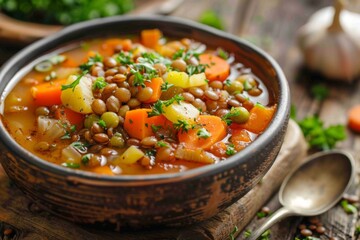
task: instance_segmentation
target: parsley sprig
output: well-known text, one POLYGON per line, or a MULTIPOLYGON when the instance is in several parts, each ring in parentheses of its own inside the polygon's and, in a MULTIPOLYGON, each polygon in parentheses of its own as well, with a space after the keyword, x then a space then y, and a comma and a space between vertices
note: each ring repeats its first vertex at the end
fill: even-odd
POLYGON ((187 65, 186 70, 186 71, 190 76, 195 74, 199 74, 200 73, 205 72, 206 67, 208 67, 208 65, 206 64, 199 64, 197 65, 187 65))
POLYGON ((88 61, 85 63, 79 66, 79 67, 82 72, 89 71, 94 64, 98 62, 102 62, 103 61, 103 57, 97 53, 95 56, 91 57, 89 57, 88 61))
POLYGON ((206 139, 210 137, 211 137, 211 133, 209 132, 204 128, 200 128, 197 132, 197 136, 200 138, 206 139))
POLYGON ((225 114, 222 118, 222 119, 227 125, 231 125, 232 121, 232 119, 230 118, 240 116, 241 113, 239 109, 233 107, 230 111, 229 113, 225 114))
POLYGON ((133 64, 132 55, 132 53, 130 52, 126 53, 122 51, 123 52, 120 52, 116 58, 116 60, 120 63, 125 66, 126 65, 128 65, 133 64))
POLYGON ((179 120, 175 123, 173 123, 174 128, 179 131, 184 132, 188 132, 188 129, 189 131, 192 127, 192 125, 187 122, 189 121, 183 120, 179 120))
POLYGON ((94 81, 93 86, 93 88, 94 90, 99 89, 99 90, 104 88, 107 84, 107 83, 104 78, 105 77, 99 77, 94 81))
POLYGON ((196 58, 198 61, 199 59, 200 52, 196 51, 196 48, 195 50, 191 49, 185 52, 185 49, 182 48, 173 54, 173 60, 181 58, 182 59, 185 61, 187 61, 192 57, 196 58))
POLYGON ((175 96, 168 100, 162 101, 163 100, 159 100, 153 105, 152 110, 151 112, 148 112, 148 117, 151 117, 160 115, 164 113, 163 106, 167 107, 174 103, 174 102, 179 103, 184 100, 184 97, 179 95, 175 95, 175 96))
POLYGON ((76 79, 71 84, 63 85, 61 87, 61 91, 63 91, 67 89, 72 89, 72 91, 74 91, 76 87, 80 82, 81 78, 86 74, 88 73, 88 71, 84 71, 84 72, 81 73, 83 74, 78 75, 76 79))

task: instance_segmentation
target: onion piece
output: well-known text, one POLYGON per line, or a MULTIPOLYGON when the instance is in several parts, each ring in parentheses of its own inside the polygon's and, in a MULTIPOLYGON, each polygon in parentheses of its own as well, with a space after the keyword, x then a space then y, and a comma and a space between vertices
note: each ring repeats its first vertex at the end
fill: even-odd
POLYGON ((63 136, 66 132, 64 128, 59 121, 55 119, 51 119, 43 116, 39 116, 37 120, 38 126, 38 134, 40 134, 41 139, 47 141, 51 142, 63 136))
POLYGON ((188 149, 180 147, 176 149, 175 153, 175 157, 179 159, 193 162, 209 164, 215 162, 215 157, 211 154, 207 152, 200 148, 196 149, 188 149))
POLYGON ((75 148, 70 145, 63 149, 62 148, 61 156, 65 162, 69 163, 80 163, 81 157, 82 156, 75 148))

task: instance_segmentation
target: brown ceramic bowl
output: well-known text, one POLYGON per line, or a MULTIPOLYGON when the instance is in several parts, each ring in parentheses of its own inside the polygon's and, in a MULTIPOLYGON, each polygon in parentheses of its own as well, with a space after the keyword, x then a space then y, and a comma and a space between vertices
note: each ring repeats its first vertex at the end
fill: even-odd
POLYGON ((220 47, 235 54, 236 59, 252 70, 267 86, 278 107, 273 119, 263 134, 244 150, 222 162, 175 174, 136 176, 104 176, 84 171, 68 169, 45 161, 35 156, 16 143, 6 130, 2 122, 0 122, 0 137, 5 147, 0 161, 8 175, 24 193, 39 204, 53 213, 71 221, 82 223, 106 222, 124 226, 174 225, 189 224, 210 218, 246 194, 267 172, 277 155, 281 146, 289 117, 289 89, 284 75, 277 63, 268 55, 256 47, 230 34, 186 20, 167 17, 114 17, 85 22, 71 26, 51 36, 34 43, 21 51, 4 65, 0 73, 1 110, 3 110, 4 99, 11 89, 34 59, 67 44, 77 42, 81 39, 112 34, 121 34, 138 33, 141 29, 158 28, 167 36, 178 38, 189 37, 215 47, 220 47))

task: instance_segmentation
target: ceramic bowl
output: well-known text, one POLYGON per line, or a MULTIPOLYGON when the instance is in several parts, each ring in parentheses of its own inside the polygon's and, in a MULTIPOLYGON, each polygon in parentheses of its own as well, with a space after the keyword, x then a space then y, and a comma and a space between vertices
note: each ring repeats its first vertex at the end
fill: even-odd
POLYGON ((7 174, 24 193, 43 208, 63 218, 80 223, 108 223, 120 226, 181 225, 194 223, 210 218, 239 199, 258 183, 271 166, 277 155, 283 140, 289 117, 290 102, 288 85, 285 76, 276 62, 267 54, 258 48, 230 34, 183 19, 167 17, 113 17, 85 22, 68 27, 57 33, 32 44, 24 49, 8 61, 2 68, 0 74, 1 109, 3 110, 4 99, 24 71, 24 67, 38 57, 65 45, 84 39, 107 35, 139 33, 142 29, 158 28, 167 36, 178 38, 188 37, 205 43, 211 47, 221 47, 227 51, 235 54, 236 60, 251 68, 254 74, 264 81, 277 105, 277 110, 268 128, 255 141, 242 151, 222 162, 179 173, 171 174, 135 176, 104 176, 78 170, 68 169, 45 161, 33 155, 14 141, 0 121, 0 137, 4 146, 1 162, 7 174))

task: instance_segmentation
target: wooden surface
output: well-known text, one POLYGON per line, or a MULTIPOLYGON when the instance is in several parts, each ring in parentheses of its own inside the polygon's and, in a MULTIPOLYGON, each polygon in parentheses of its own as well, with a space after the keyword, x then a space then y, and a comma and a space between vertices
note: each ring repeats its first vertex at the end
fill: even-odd
MULTIPOLYGON (((176 10, 172 15, 189 18, 196 20, 204 10, 211 8, 218 12, 223 18, 226 25, 226 30, 239 35, 261 47, 272 55, 279 63, 288 79, 292 96, 292 102, 297 109, 298 120, 308 115, 318 113, 321 119, 327 124, 346 124, 346 112, 352 106, 360 103, 360 82, 356 81, 350 85, 338 83, 326 82, 322 77, 309 72, 302 67, 301 60, 301 55, 296 45, 296 32, 306 21, 311 14, 317 10, 332 3, 331 0, 228 0, 221 1, 211 0, 199 0, 195 1, 185 0, 181 7, 176 10), (312 98, 309 93, 311 86, 319 82, 324 83, 330 90, 330 95, 324 102, 320 103, 312 98)), ((28 209, 26 199, 13 187, 7 188, 6 192, 0 192, 0 199, 5 196, 14 195, 16 206, 23 206, 19 209, 13 207, 13 203, 0 200, 0 214, 1 219, 0 230, 6 228, 11 217, 10 212, 18 213, 12 221, 22 237, 26 235, 26 239, 42 239, 43 223, 50 223, 56 226, 60 224, 67 230, 67 235, 63 239, 73 239, 82 234, 88 234, 89 239, 110 239, 115 238, 114 233, 103 233, 99 236, 96 231, 90 232, 82 227, 74 227, 69 223, 59 220, 44 212, 37 209, 35 204, 28 207, 34 212, 31 219, 22 219, 21 214, 28 209)), ((360 225, 360 220, 357 214, 347 215, 340 207, 338 205, 320 217, 327 231, 325 235, 321 235, 321 239, 328 239, 333 236, 342 239, 355 239, 355 227, 360 225)), ((271 239, 293 239, 298 234, 297 227, 303 218, 295 217, 287 219, 271 228, 271 239)), ((360 135, 347 131, 348 138, 336 146, 338 148, 352 151, 359 167, 360 159, 360 135)), ((17 50, 0 44, 0 64, 17 50)), ((266 205, 273 211, 280 207, 275 195, 266 205)), ((250 230, 256 228, 264 219, 258 219, 254 217, 252 222, 244 228, 250 230)), ((59 233, 55 226, 47 235, 51 240, 59 233)), ((353 193, 360 195, 357 185, 352 188, 353 193)), ((8 182, 1 179, 0 184, 2 190, 8 182)), ((237 232, 242 240, 244 233, 237 232)), ((201 239, 192 234, 193 239, 201 239)), ((172 239, 165 237, 159 238, 160 239, 172 239)), ((225 232, 222 236, 227 238, 225 232)), ((218 239, 209 237, 207 239, 218 239)))

